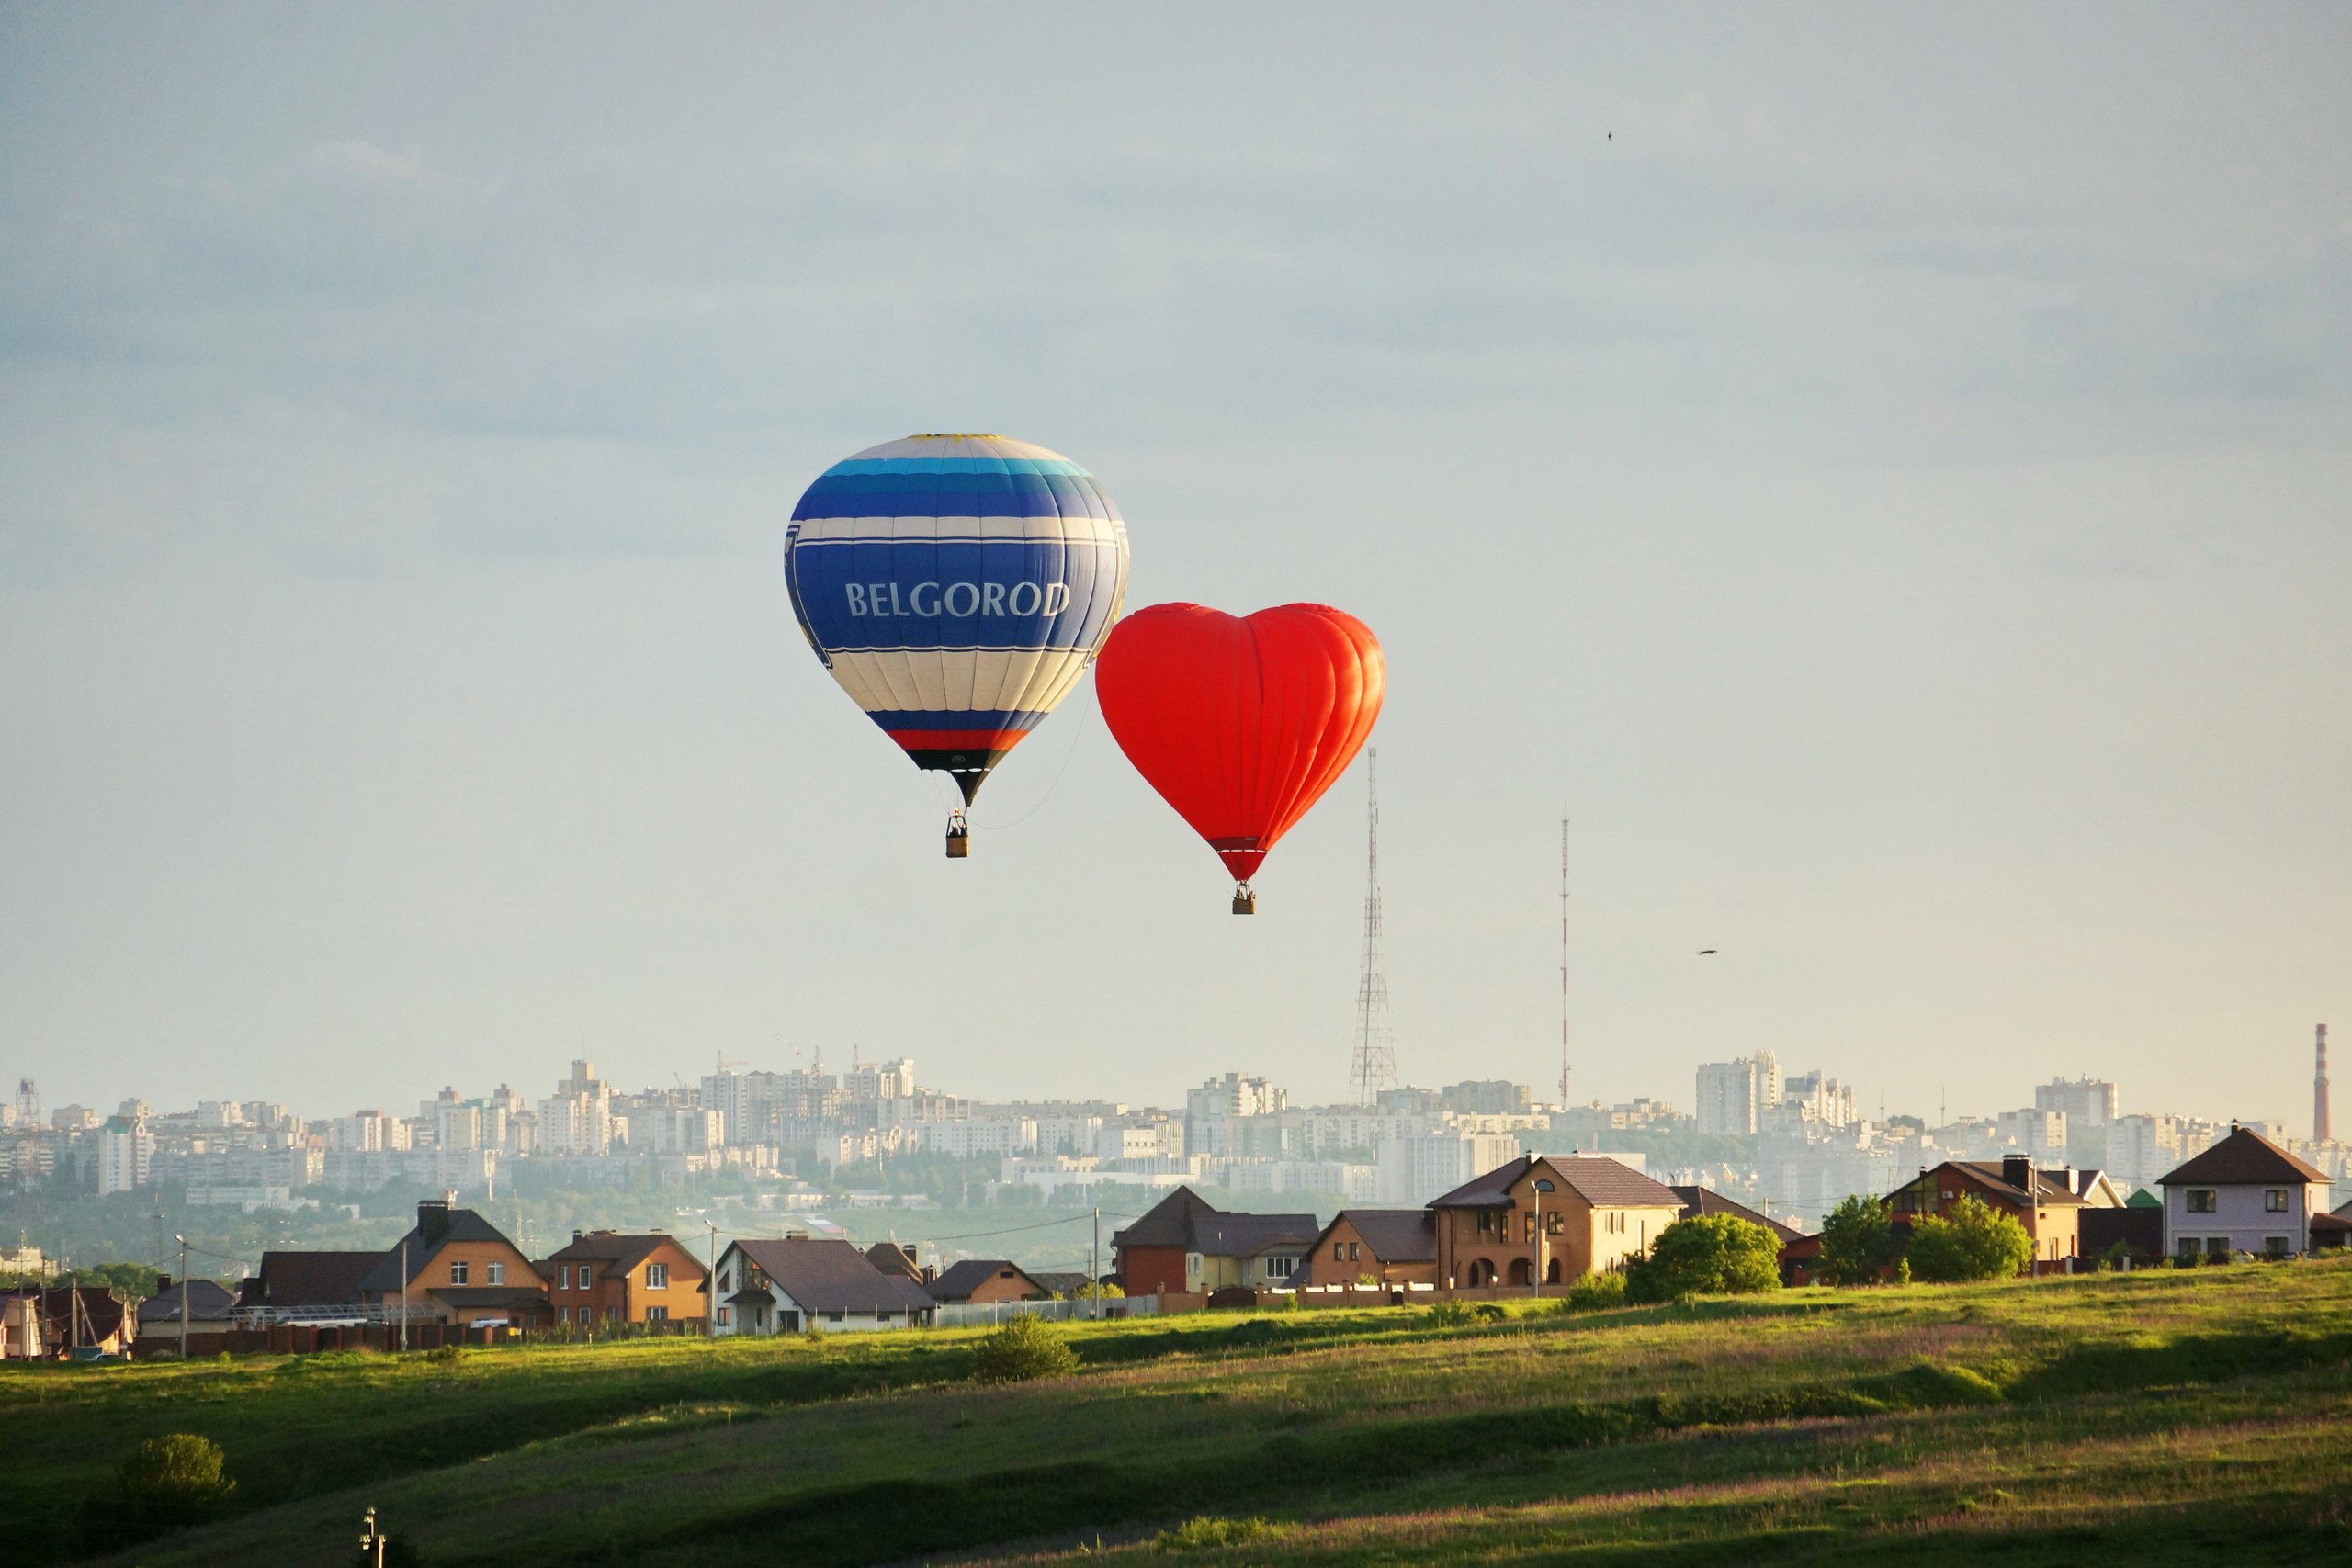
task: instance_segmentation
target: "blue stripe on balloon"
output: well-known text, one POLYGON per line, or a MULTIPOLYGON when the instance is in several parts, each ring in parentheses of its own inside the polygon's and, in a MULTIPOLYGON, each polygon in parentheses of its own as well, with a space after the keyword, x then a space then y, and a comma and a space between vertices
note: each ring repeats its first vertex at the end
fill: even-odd
POLYGON ((794 521, 840 517, 922 517, 932 516, 1087 517, 1106 521, 1119 518, 1117 510, 1092 478, 1082 473, 897 471, 823 475, 803 494, 793 514, 794 521))
POLYGON ((1119 556, 1114 544, 1112 555, 1054 539, 906 539, 809 541, 793 538, 786 560, 797 609, 812 643, 822 649, 1069 649, 1098 647, 1114 608, 1119 556), (1051 596, 1063 601, 1053 614, 1045 609, 1051 596), (1016 611, 1016 595, 1029 603, 1016 611))

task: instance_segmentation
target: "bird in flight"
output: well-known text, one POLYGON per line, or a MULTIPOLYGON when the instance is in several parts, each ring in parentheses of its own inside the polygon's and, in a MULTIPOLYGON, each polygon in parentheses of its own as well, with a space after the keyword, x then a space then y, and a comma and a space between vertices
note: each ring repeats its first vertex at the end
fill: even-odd
POLYGON ((1713 949, 1707 949, 1699 951, 1699 955, 1716 955, 1719 950, 1713 949))

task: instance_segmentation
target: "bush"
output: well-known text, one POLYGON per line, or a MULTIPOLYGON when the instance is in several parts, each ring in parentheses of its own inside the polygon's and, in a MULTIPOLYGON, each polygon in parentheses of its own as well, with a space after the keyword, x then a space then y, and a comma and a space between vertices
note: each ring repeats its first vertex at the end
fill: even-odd
POLYGON ((1433 1303, 1424 1319, 1425 1325, 1433 1328, 1453 1328, 1467 1326, 1475 1321, 1469 1303, 1449 1299, 1433 1303))
POLYGON ((1820 1234, 1820 1277, 1826 1284, 1860 1285, 1876 1281, 1882 1269, 1896 1260, 1902 1251, 1883 1206, 1876 1200, 1857 1193, 1845 1199, 1823 1219, 1820 1234))
POLYGON ((1905 1255, 1917 1278, 1939 1283, 2011 1278, 2028 1266, 2033 1258, 2033 1243, 2016 1219, 1994 1210, 1972 1194, 1958 1201, 1947 1216, 1923 1215, 1914 1224, 1905 1255))
POLYGON ((1780 1289, 1778 1236, 1766 1227, 1728 1214, 1690 1216, 1674 1222, 1660 1232, 1647 1255, 1631 1260, 1626 1269, 1625 1298, 1631 1302, 1663 1302, 1696 1294, 1746 1293, 1780 1289))
POLYGON ((1261 1517, 1228 1518, 1204 1515, 1160 1533, 1150 1542, 1154 1551, 1163 1553, 1207 1551, 1266 1540, 1283 1535, 1283 1529, 1261 1517))
POLYGON ((981 1382, 1010 1382, 1070 1375, 1079 1370, 1079 1359, 1073 1348, 1035 1314, 1021 1313, 983 1336, 976 1353, 973 1378, 981 1382))
POLYGON ((1623 1305, 1625 1300, 1626 1281, 1623 1273, 1611 1271, 1597 1275, 1585 1273, 1570 1284, 1558 1307, 1559 1311, 1571 1314, 1602 1310, 1623 1305))
POLYGON ((121 1461, 112 1484, 85 1499, 81 1512, 84 1544, 97 1551, 119 1549, 152 1536, 198 1524, 214 1517, 232 1498, 237 1483, 225 1474, 225 1456, 217 1443, 196 1434, 174 1433, 143 1440, 121 1461))
POLYGON ((462 1347, 451 1344, 444 1344, 424 1354, 424 1359, 430 1364, 445 1367, 457 1365, 464 1359, 464 1351, 462 1347))

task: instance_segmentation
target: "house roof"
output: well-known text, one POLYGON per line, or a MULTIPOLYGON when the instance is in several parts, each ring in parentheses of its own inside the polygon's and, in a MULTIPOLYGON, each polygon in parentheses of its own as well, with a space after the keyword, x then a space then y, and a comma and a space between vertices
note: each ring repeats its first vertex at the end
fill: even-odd
POLYGON ((1436 1255, 1434 1215, 1427 1208, 1409 1210, 1343 1210, 1316 1240, 1317 1245, 1340 1223, 1349 1224, 1377 1260, 1391 1263, 1434 1261, 1436 1255))
POLYGON ((1187 1187, 1181 1186, 1133 1224, 1113 1235, 1114 1252, 1139 1247, 1166 1247, 1216 1256, 1248 1257, 1280 1247, 1305 1247, 1312 1244, 1321 1228, 1311 1213, 1263 1214, 1223 1212, 1207 1203, 1187 1187))
POLYGON ((1684 1213, 1688 1215, 1724 1214, 1767 1227, 1775 1234, 1783 1245, 1801 1239, 1804 1233, 1701 1185, 1675 1185, 1668 1188, 1682 1202, 1684 1213))
POLYGON ((258 1271, 247 1280, 239 1299, 241 1306, 253 1307, 266 1305, 282 1308, 356 1303, 365 1279, 384 1256, 375 1251, 274 1251, 264 1253, 258 1271))
POLYGON ((674 1238, 663 1233, 632 1235, 601 1231, 576 1235, 571 1243, 552 1254, 548 1261, 578 1263, 586 1260, 603 1265, 596 1271, 600 1277, 618 1279, 627 1275, 650 1256, 666 1245, 673 1247, 686 1258, 686 1267, 678 1271, 699 1279, 708 1271, 674 1238))
POLYGON ((2216 1185, 2278 1183, 2298 1184, 2329 1181, 2328 1176, 2250 1130, 2240 1126, 2214 1145, 2159 1179, 2159 1185, 2212 1184, 2216 1185))
POLYGON ((1428 1207, 1465 1208, 1509 1207, 1511 1190, 1538 1163, 1547 1167, 1557 1178, 1596 1207, 1657 1207, 1679 1210, 1685 1205, 1673 1190, 1619 1161, 1603 1156, 1522 1156, 1433 1201, 1428 1207))
POLYGON ((400 1242, 377 1256, 376 1263, 357 1287, 364 1292, 400 1292, 402 1287, 402 1246, 405 1249, 406 1279, 414 1282, 423 1269, 445 1247, 457 1242, 494 1243, 513 1248, 513 1243, 477 1212, 469 1209, 448 1210, 446 1227, 429 1245, 424 1239, 422 1226, 413 1228, 400 1242))
POLYGON ((935 1300, 943 1302, 966 1302, 984 1284, 1008 1272, 1016 1277, 1026 1289, 1040 1293, 1047 1293, 1044 1286, 1010 1259, 967 1259, 951 1266, 927 1287, 929 1294, 935 1300))
POLYGON ((2021 1201, 2030 1201, 2040 1206, 2082 1205, 2083 1200, 2068 1188, 2060 1174, 2035 1169, 2030 1172, 2034 1185, 2030 1192, 2008 1180, 2003 1161, 1954 1161, 1944 1162, 1946 1166, 1963 1170, 2001 1195, 2021 1201))
POLYGON ((1058 1297, 1074 1298, 1089 1285, 1090 1276, 1082 1271, 1048 1271, 1028 1270, 1029 1278, 1058 1297))
POLYGON ((935 1304, 931 1296, 916 1284, 876 1269, 857 1247, 842 1240, 794 1238, 778 1240, 738 1240, 729 1250, 741 1252, 805 1312, 925 1312, 935 1304))
POLYGON ((919 1285, 924 1284, 920 1267, 911 1250, 894 1242, 885 1241, 865 1249, 865 1258, 878 1269, 888 1274, 897 1274, 919 1285))
POLYGON ((231 1317, 237 1303, 234 1293, 209 1279, 180 1282, 140 1303, 136 1314, 141 1323, 179 1320, 183 1293, 187 1296, 189 1319, 215 1321, 231 1317))
POLYGON ((1216 1216, 1220 1213, 1186 1186, 1180 1186, 1130 1225, 1114 1233, 1111 1242, 1114 1249, 1154 1247, 1190 1249, 1195 1216, 1216 1216))

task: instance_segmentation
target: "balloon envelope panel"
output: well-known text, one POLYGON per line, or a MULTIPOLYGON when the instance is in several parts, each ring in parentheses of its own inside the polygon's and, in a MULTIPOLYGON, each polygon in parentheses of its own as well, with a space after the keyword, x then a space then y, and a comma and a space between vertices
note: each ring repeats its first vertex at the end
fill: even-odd
POLYGON ((1052 710, 1082 674, 1118 615, 1129 566, 1125 528, 1114 504, 1084 468, 1045 448, 995 435, 918 435, 868 449, 831 467, 802 496, 786 537, 786 570, 796 615, 808 638, 840 685, 920 766, 955 773, 968 800, 989 768, 1052 710))

